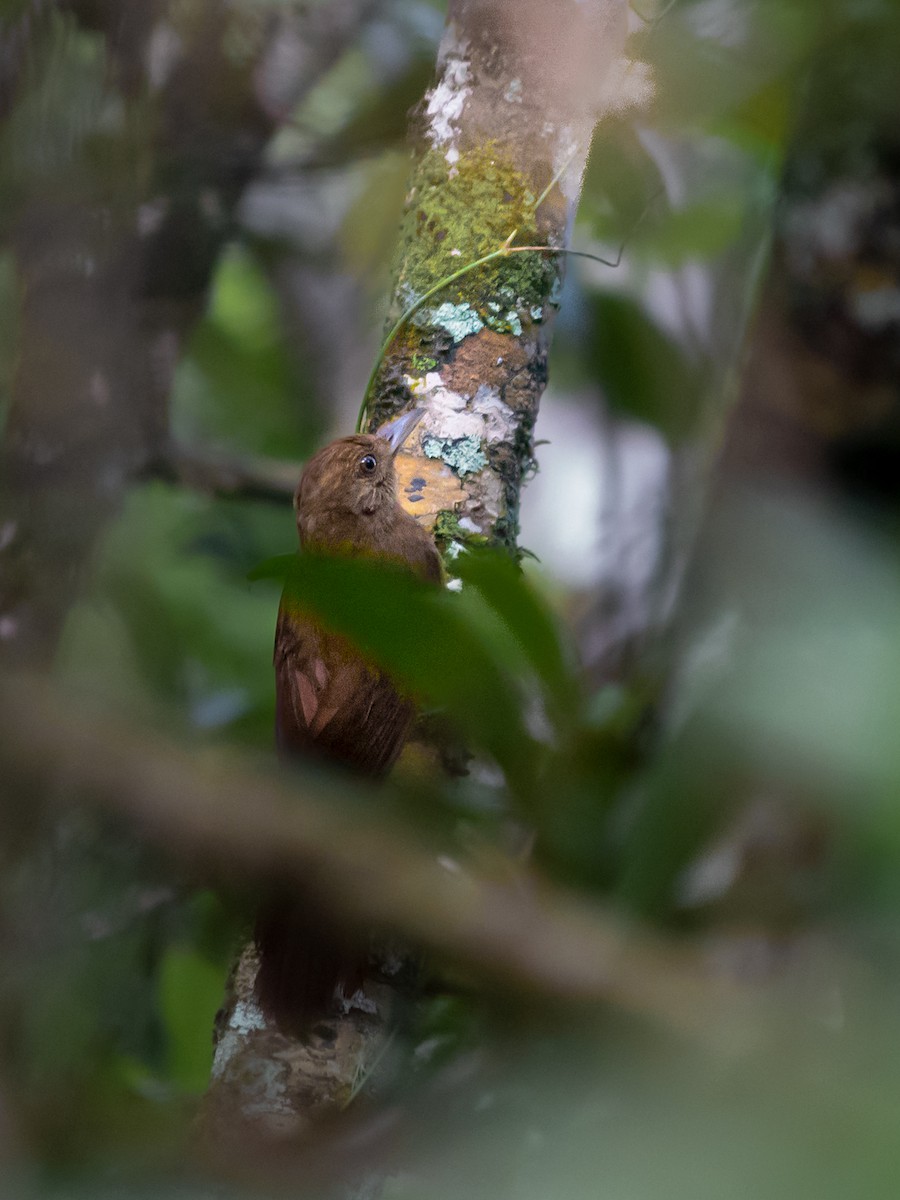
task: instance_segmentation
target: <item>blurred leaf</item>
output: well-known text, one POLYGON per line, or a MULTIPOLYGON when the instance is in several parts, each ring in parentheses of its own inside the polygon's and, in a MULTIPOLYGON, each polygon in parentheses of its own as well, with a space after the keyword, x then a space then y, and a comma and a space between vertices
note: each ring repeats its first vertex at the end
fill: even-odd
POLYGON ((749 97, 747 101, 715 124, 711 132, 728 140, 732 145, 753 153, 759 159, 775 168, 779 165, 786 149, 790 132, 793 107, 793 81, 782 78, 773 81, 749 97))
POLYGON ((616 295, 600 294, 591 299, 595 333, 591 348, 594 369, 611 405, 617 410, 654 425, 671 440, 676 441, 693 430, 699 412, 701 380, 699 368, 689 360, 685 352, 656 325, 635 300, 616 295))
POLYGON ((394 254, 393 242, 395 238, 398 215, 402 208, 409 172, 408 154, 392 153, 386 154, 367 166, 365 180, 359 196, 350 208, 343 225, 341 235, 342 250, 349 267, 362 276, 378 271, 378 282, 383 282, 380 275, 386 275, 394 254))
POLYGON ((730 0, 718 5, 681 3, 668 13, 655 32, 648 35, 659 94, 665 96, 665 105, 658 117, 659 123, 678 130, 696 123, 707 129, 710 123, 739 108, 781 79, 789 80, 821 34, 821 9, 811 4, 784 5, 777 0, 757 0, 745 4, 730 0))
POLYGON ((659 169, 647 152, 631 122, 614 124, 593 142, 587 165, 582 199, 578 211, 579 225, 588 227, 591 237, 608 244, 624 241, 633 232, 636 222, 654 221, 662 182, 659 169))
POLYGON ((215 1015, 222 1003, 227 972, 213 965, 190 948, 183 946, 170 946, 162 959, 159 977, 159 995, 167 1042, 167 1075, 175 1084, 188 1091, 202 1093, 208 1085, 213 1053, 212 1036, 215 1015))
POLYGON ((209 311, 194 333, 187 355, 177 369, 172 400, 174 434, 188 444, 209 442, 231 444, 238 452, 262 454, 277 458, 304 457, 319 426, 319 414, 312 405, 311 394, 286 349, 280 330, 280 316, 276 299, 261 269, 246 250, 234 246, 223 255, 213 283, 209 311))
POLYGON ((678 906, 677 883, 680 875, 715 836, 721 833, 728 814, 746 797, 739 785, 743 760, 737 748, 724 737, 710 738, 708 729, 702 725, 687 732, 666 752, 660 753, 630 798, 631 810, 616 857, 616 890, 631 910, 644 917, 660 920, 672 919, 678 906))
POLYGON ((435 72, 433 54, 412 59, 407 70, 380 89, 369 94, 351 116, 331 138, 320 140, 315 153, 316 162, 334 165, 350 161, 359 156, 376 154, 406 144, 410 109, 420 102, 435 72))
POLYGON ((337 60, 302 98, 290 128, 285 133, 306 152, 336 136, 371 99, 373 92, 373 69, 364 50, 358 44, 351 44, 337 60))
POLYGON ((247 561, 294 537, 292 512, 249 503, 211 500, 160 484, 133 491, 120 519, 104 541, 91 594, 70 615, 60 657, 67 676, 142 710, 152 700, 181 712, 181 718, 208 733, 216 730, 270 747, 274 720, 274 692, 271 663, 277 593, 247 586, 247 561))
POLYGON ((900 606, 900 576, 893 542, 876 539, 860 525, 825 507, 788 501, 785 497, 754 495, 751 502, 720 507, 717 521, 719 586, 738 590, 747 615, 732 637, 728 670, 693 700, 707 719, 710 739, 739 740, 744 753, 757 768, 774 772, 800 790, 811 787, 842 823, 842 839, 859 840, 882 859, 900 854, 900 824, 896 800, 900 790, 900 642, 896 617, 900 606))
POLYGON ((652 224, 644 226, 633 244, 634 252, 652 261, 654 265, 677 267, 690 260, 714 258, 730 248, 739 236, 747 216, 747 196, 736 194, 700 203, 656 217, 652 224))
POLYGON ((604 892, 609 890, 623 867, 623 807, 632 817, 635 790, 647 769, 650 747, 647 728, 655 719, 659 702, 658 689, 636 679, 628 687, 602 688, 602 702, 595 696, 586 709, 576 734, 555 753, 546 773, 553 786, 546 786, 537 826, 536 857, 557 879, 569 885, 604 892))
POLYGON ((515 639, 520 653, 527 659, 544 689, 551 714, 562 730, 574 722, 580 703, 580 686, 575 674, 573 649, 563 643, 555 616, 515 563, 506 554, 474 551, 462 554, 454 561, 454 570, 465 586, 478 593, 499 619, 504 630, 515 639))

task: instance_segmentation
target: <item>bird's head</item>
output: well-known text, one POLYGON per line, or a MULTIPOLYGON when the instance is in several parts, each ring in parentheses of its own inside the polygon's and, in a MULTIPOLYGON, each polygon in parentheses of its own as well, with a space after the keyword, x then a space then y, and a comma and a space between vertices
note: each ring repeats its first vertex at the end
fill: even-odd
POLYGON ((396 475, 393 458, 422 416, 421 410, 414 410, 379 428, 377 434, 360 434, 338 439, 319 451, 306 466, 294 497, 294 503, 301 540, 327 541, 337 535, 348 521, 369 521, 392 511, 396 504, 396 475))

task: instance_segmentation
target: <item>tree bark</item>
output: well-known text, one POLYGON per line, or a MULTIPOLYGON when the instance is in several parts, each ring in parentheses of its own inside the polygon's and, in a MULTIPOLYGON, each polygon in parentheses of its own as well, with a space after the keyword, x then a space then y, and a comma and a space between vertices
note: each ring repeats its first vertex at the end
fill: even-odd
MULTIPOLYGON (((624 0, 509 3, 505 0, 452 0, 438 56, 437 78, 413 117, 415 149, 406 208, 403 214, 388 327, 448 275, 508 242, 560 249, 568 244, 594 125, 604 111, 617 110, 646 98, 647 81, 637 69, 626 87, 623 63, 628 11, 624 0)), ((366 420, 372 429, 412 406, 425 410, 422 422, 397 460, 402 502, 434 535, 450 558, 474 538, 516 549, 519 489, 533 464, 533 431, 547 375, 547 354, 563 273, 562 256, 531 253, 506 256, 438 291, 401 326, 374 381, 366 420)), ((311 1115, 346 1106, 376 1065, 383 1080, 395 1063, 385 1059, 397 1006, 408 1002, 409 972, 386 978, 386 955, 376 952, 358 1007, 339 1013, 300 1044, 270 1027, 254 1002, 252 950, 238 964, 221 1025, 206 1119, 212 1135, 232 1136, 236 1122, 268 1134, 302 1131, 311 1115)))
MULTIPOLYGON (((637 68, 626 86, 623 54, 627 29, 627 4, 622 0, 544 4, 537 0, 511 6, 507 0, 452 0, 439 52, 437 82, 426 95, 415 120, 415 154, 401 230, 389 326, 447 276, 507 243, 563 249, 568 245, 594 126, 604 111, 621 109, 646 97, 647 83, 637 68)), ((423 421, 398 461, 404 502, 452 553, 474 536, 516 549, 520 486, 533 466, 533 434, 539 402, 547 380, 547 355, 564 272, 564 256, 523 253, 500 258, 440 290, 412 314, 392 343, 374 386, 368 422, 371 429, 412 406, 424 409, 423 421)))

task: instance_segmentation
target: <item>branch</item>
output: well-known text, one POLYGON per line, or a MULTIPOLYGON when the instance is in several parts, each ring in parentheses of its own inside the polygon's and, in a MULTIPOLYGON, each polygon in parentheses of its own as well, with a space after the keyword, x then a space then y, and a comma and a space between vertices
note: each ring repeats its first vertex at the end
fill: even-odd
POLYGON ((147 467, 144 477, 160 479, 211 495, 233 499, 256 500, 284 505, 291 501, 301 470, 301 464, 289 461, 248 456, 236 458, 172 442, 147 467))
POLYGON ((110 719, 81 716, 35 677, 7 676, 0 685, 0 758, 15 775, 41 787, 64 780, 67 794, 132 820, 150 840, 218 875, 265 881, 274 876, 298 879, 341 919, 393 929, 475 973, 488 986, 513 989, 536 1000, 586 1004, 606 1002, 703 1038, 739 992, 733 984, 709 977, 697 948, 660 939, 535 877, 503 882, 437 858, 400 827, 340 801, 367 793, 342 781, 338 797, 326 783, 292 775, 291 785, 253 769, 244 757, 216 749, 215 755, 190 753, 110 719))

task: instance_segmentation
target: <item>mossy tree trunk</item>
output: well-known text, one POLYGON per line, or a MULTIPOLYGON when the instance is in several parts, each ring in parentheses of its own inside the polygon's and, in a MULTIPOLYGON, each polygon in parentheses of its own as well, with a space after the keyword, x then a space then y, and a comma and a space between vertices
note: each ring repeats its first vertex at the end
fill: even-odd
MULTIPOLYGON (((564 249, 571 232, 593 129, 603 112, 633 104, 646 89, 640 70, 624 71, 627 7, 623 0, 563 1, 551 5, 535 0, 451 0, 438 58, 436 81, 413 115, 414 160, 400 232, 389 327, 447 276, 507 243, 564 249)), ((434 534, 449 558, 472 539, 517 548, 519 490, 533 462, 533 436, 539 401, 547 380, 547 354, 565 266, 562 254, 522 253, 505 256, 466 274, 419 306, 395 337, 374 382, 365 418, 370 429, 414 406, 426 414, 398 462, 403 502, 434 534)), ((345 1106, 364 1082, 369 1091, 396 1065, 389 1052, 392 1015, 407 986, 402 974, 385 979, 385 956, 373 956, 372 974, 350 1012, 336 1011, 300 1045, 271 1028, 253 1000, 254 956, 248 948, 236 969, 221 1024, 213 1083, 207 1099, 206 1127, 214 1141, 233 1137, 236 1124, 267 1134, 301 1131, 320 1112, 345 1106)))
MULTIPOLYGON (((447 276, 504 245, 567 247, 593 130, 601 113, 639 101, 646 84, 639 68, 623 71, 628 5, 618 0, 546 4, 536 0, 452 0, 439 52, 437 79, 414 117, 415 155, 401 229, 389 326, 447 276)), ((547 380, 547 355, 566 261, 562 254, 514 253, 497 259, 440 290, 414 312, 393 341, 375 383, 367 420, 371 429, 412 406, 424 409, 424 418, 399 463, 405 505, 426 524, 449 553, 471 538, 486 539, 516 550, 520 486, 533 465, 533 435, 539 401, 547 380)))

